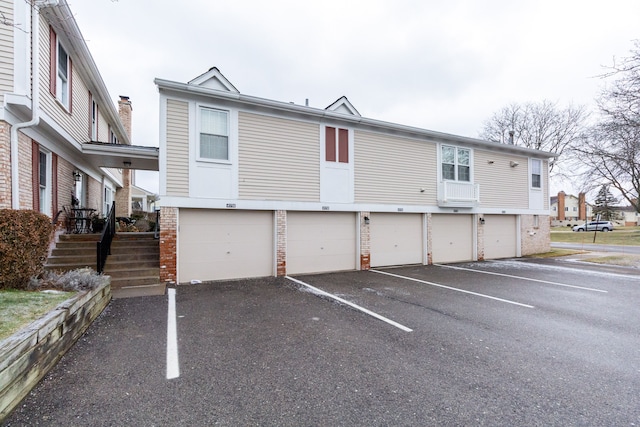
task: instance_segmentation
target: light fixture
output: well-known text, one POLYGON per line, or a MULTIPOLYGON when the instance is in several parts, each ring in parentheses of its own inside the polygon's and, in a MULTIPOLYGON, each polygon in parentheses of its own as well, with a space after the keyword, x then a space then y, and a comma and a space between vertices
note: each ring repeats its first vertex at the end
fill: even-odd
POLYGON ((486 224, 485 223, 485 219, 482 217, 479 218, 479 223, 482 225, 486 224))
POLYGON ((129 168, 131 167, 131 162, 129 161, 124 161, 123 164, 124 164, 124 168, 128 169, 129 168))
POLYGON ((73 173, 73 178, 75 182, 79 182, 81 179, 81 175, 79 171, 78 170, 74 170, 73 173))
POLYGON ((367 216, 365 216, 364 219, 364 223, 368 225, 369 223, 370 225, 370 218, 367 216))
POLYGON ((513 169, 513 167, 517 167, 519 164, 518 162, 514 161, 510 161, 510 165, 513 169))
POLYGON ((488 164, 494 164, 494 161, 492 160, 488 160, 488 164))

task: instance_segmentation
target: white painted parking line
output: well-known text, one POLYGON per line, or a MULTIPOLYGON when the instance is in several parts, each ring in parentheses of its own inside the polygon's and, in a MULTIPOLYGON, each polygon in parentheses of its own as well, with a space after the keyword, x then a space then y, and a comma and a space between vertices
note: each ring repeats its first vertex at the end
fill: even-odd
POLYGON ((377 270, 369 270, 373 272, 386 275, 398 278, 412 281, 446 289, 477 296, 494 300, 523 307, 528 308, 535 308, 534 306, 500 298, 461 289, 423 280, 405 276, 399 275, 377 270))
POLYGON ((327 297, 349 306, 355 309, 398 328, 406 332, 412 332, 413 330, 407 327, 387 318, 358 305, 339 297, 334 295, 301 281, 288 276, 284 276, 289 280, 305 287, 315 294, 327 297))
POLYGON ((599 289, 567 284, 539 279, 530 278, 519 276, 487 271, 473 269, 456 266, 433 264, 440 267, 458 270, 468 271, 480 273, 517 279, 548 284, 552 285, 596 292, 608 293, 608 291, 599 289))
POLYGON ((179 377, 179 362, 178 357, 177 336, 176 313, 176 307, 175 298, 176 292, 175 288, 168 288, 168 311, 167 334, 167 346, 166 363, 167 367, 166 374, 166 379, 173 379, 179 377))

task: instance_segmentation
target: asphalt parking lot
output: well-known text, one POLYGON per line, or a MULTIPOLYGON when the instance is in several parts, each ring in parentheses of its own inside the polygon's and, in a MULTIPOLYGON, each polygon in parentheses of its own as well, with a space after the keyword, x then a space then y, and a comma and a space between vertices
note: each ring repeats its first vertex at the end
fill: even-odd
POLYGON ((377 426, 472 425, 507 426, 640 425, 640 273, 637 269, 596 266, 576 262, 506 260, 441 266, 413 266, 373 271, 297 276, 293 279, 273 278, 178 286, 175 293, 176 359, 170 357, 168 296, 115 299, 73 348, 6 421, 6 425, 126 426, 179 425, 377 426), (336 300, 334 296, 376 313, 376 318, 336 300), (167 379, 170 365, 175 364, 175 378, 167 379), (333 295, 320 295, 307 284, 333 295))

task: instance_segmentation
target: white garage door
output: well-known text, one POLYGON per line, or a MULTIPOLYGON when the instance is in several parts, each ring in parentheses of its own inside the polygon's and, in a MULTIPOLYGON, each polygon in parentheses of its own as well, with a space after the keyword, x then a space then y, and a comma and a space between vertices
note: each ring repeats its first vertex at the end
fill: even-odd
POLYGON ((474 256, 473 245, 474 241, 473 234, 473 215, 436 214, 432 214, 432 263, 443 263, 467 261, 472 261, 474 256))
POLYGON ((371 263, 372 267, 423 263, 423 214, 371 213, 370 218, 370 243, 371 263))
POLYGON ((485 222, 484 227, 484 259, 491 259, 517 257, 517 223, 516 216, 512 215, 484 215, 485 222))
POLYGON ((294 274, 348 270, 356 270, 356 213, 303 212, 287 212, 287 274, 294 274))
POLYGON ((229 211, 198 209, 180 209, 179 214, 178 253, 178 281, 183 282, 194 280, 213 280, 269 276, 273 275, 274 265, 273 211, 229 211))

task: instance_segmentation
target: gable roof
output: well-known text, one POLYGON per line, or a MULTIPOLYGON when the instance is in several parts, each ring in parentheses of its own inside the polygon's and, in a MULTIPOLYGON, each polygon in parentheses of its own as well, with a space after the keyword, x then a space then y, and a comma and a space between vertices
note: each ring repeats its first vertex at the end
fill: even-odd
POLYGON ((337 100, 333 103, 324 109, 327 110, 332 111, 340 113, 353 115, 361 117, 360 113, 359 113, 347 98, 346 96, 342 96, 337 100))
POLYGON ((217 67, 212 67, 206 72, 188 82, 188 84, 193 85, 204 87, 211 89, 226 91, 230 92, 239 93, 239 92, 227 78, 219 71, 217 67))

